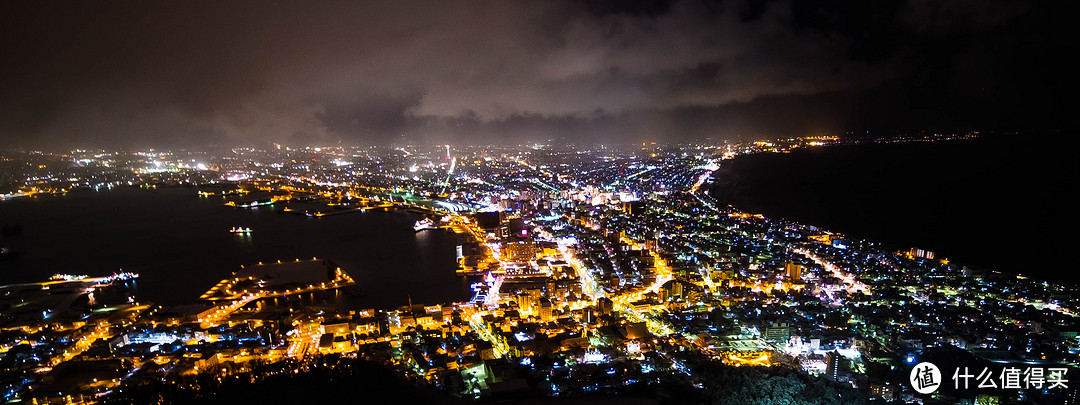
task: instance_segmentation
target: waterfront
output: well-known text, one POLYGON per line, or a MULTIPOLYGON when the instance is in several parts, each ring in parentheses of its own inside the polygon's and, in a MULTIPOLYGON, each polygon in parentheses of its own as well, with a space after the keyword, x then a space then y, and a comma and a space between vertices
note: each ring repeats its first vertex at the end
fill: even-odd
POLYGON ((891 250, 904 250, 915 246, 936 252, 940 256, 967 265, 1069 282, 1080 280, 1075 273, 1059 271, 1060 265, 1069 261, 1071 240, 1051 230, 1058 227, 1068 229, 1078 223, 1075 211, 1065 195, 1079 169, 1073 154, 1077 141, 1066 137, 1044 139, 1036 137, 1021 143, 1012 138, 993 138, 939 143, 878 144, 805 150, 786 154, 760 154, 744 156, 725 163, 716 173, 712 194, 722 201, 748 211, 824 227, 828 230, 885 242, 891 250))
POLYGON ((248 209, 227 208, 220 197, 199 197, 192 188, 126 189, 99 192, 85 191, 65 195, 6 201, 0 204, 0 225, 20 225, 20 235, 4 236, 6 242, 24 252, 17 258, 0 261, 0 285, 44 280, 56 273, 85 274, 98 277, 122 270, 141 274, 136 283, 139 299, 164 304, 181 304, 195 301, 204 291, 241 266, 280 260, 320 258, 333 260, 355 278, 362 294, 346 298, 351 306, 381 308, 407 304, 410 295, 416 302, 449 302, 469 299, 468 280, 455 276, 455 236, 445 231, 414 232, 412 225, 421 216, 397 211, 375 211, 321 218, 279 214, 280 207, 270 206, 248 209), (228 229, 239 226, 253 229, 250 234, 233 234, 228 229))

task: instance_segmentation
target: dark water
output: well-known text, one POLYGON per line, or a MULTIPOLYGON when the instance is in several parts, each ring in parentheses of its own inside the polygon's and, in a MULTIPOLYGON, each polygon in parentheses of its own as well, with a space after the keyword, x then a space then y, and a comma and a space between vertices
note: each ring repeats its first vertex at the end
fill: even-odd
POLYGON ((223 206, 223 199, 198 197, 194 189, 119 189, 105 192, 78 192, 56 197, 26 198, 0 202, 0 225, 20 224, 21 233, 13 236, 9 229, 2 242, 25 251, 16 259, 0 260, 0 284, 41 281, 56 273, 106 275, 122 269, 142 275, 136 282, 140 299, 165 304, 193 303, 202 293, 242 265, 281 260, 320 258, 333 260, 357 281, 365 295, 347 299, 358 307, 392 307, 407 304, 410 294, 414 302, 431 304, 469 299, 468 280, 455 276, 455 236, 445 231, 414 232, 412 225, 420 216, 408 213, 375 211, 316 218, 280 214, 278 206, 240 209, 223 206), (254 232, 245 236, 227 232, 234 226, 250 227, 254 232))
POLYGON ((762 154, 740 157, 724 165, 714 176, 713 196, 741 208, 887 243, 891 248, 923 247, 957 263, 1063 281, 1080 281, 1080 271, 1073 266, 1078 219, 1074 191, 1077 181, 1076 140, 1068 137, 1031 136, 943 142, 890 144, 824 148, 789 154, 762 154))

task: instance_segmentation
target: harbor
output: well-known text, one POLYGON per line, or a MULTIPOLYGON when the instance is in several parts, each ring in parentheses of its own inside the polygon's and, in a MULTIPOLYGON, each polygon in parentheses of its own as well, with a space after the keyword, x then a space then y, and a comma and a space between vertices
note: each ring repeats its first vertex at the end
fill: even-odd
POLYGON ((289 203, 246 209, 225 206, 226 195, 199 196, 197 189, 161 188, 152 191, 131 189, 65 195, 34 201, 30 199, 7 201, 2 215, 4 223, 21 224, 23 231, 18 244, 19 258, 0 260, 0 285, 39 282, 55 273, 110 274, 120 268, 140 274, 136 287, 139 298, 163 304, 178 304, 188 302, 241 265, 316 257, 331 257, 365 289, 363 296, 349 297, 359 305, 392 307, 406 302, 408 297, 426 302, 450 302, 467 300, 471 295, 468 279, 457 277, 456 251, 461 238, 452 232, 414 231, 416 222, 435 215, 421 215, 422 209, 398 205, 356 213, 318 217, 291 214, 283 210, 294 204, 311 203, 294 197, 289 203), (91 229, 91 224, 98 224, 95 233, 72 233, 70 229, 91 229), (244 228, 242 233, 229 232, 235 228, 244 228))
POLYGON ((139 274, 120 271, 107 276, 91 277, 83 275, 55 274, 46 281, 21 283, 0 286, 0 328, 23 328, 38 324, 43 320, 50 320, 54 322, 69 322, 85 318, 88 312, 102 311, 106 312, 137 305, 133 285, 139 274))

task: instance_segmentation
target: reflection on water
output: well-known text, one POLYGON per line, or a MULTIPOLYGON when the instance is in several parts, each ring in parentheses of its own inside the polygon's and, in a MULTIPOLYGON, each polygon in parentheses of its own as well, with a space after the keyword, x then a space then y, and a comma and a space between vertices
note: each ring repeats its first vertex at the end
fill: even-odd
POLYGON ((318 291, 299 294, 283 294, 270 298, 258 300, 248 306, 260 310, 274 307, 285 308, 294 308, 305 307, 307 308, 323 306, 332 307, 363 308, 364 301, 358 299, 360 295, 344 293, 340 290, 332 290, 318 291))
POLYGON ((91 289, 84 298, 91 307, 96 308, 127 304, 138 302, 138 290, 134 279, 124 281, 115 281, 106 285, 101 285, 91 289))
POLYGON ((244 264, 317 257, 334 260, 355 279, 361 292, 341 293, 340 302, 364 308, 384 308, 407 304, 410 295, 417 304, 459 301, 469 299, 468 280, 455 275, 456 236, 444 230, 416 232, 411 227, 421 216, 402 212, 371 211, 316 218, 282 214, 280 206, 265 206, 254 209, 224 207, 222 198, 197 196, 194 189, 162 189, 154 190, 120 189, 112 191, 71 193, 65 196, 14 200, 0 203, 0 224, 19 224, 23 230, 17 241, 24 253, 17 259, 0 262, 0 284, 41 281, 56 273, 107 275, 121 270, 139 273, 138 300, 167 304, 187 304, 244 264), (231 233, 232 227, 252 228, 250 233, 231 233))

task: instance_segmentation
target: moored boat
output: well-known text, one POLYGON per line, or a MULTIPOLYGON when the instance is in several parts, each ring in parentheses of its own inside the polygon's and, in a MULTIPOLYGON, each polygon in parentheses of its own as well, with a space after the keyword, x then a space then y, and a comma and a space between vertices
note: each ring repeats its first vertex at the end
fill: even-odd
POLYGON ((438 228, 432 220, 428 218, 423 219, 415 222, 414 226, 414 230, 417 232, 424 231, 422 230, 436 229, 438 228))

